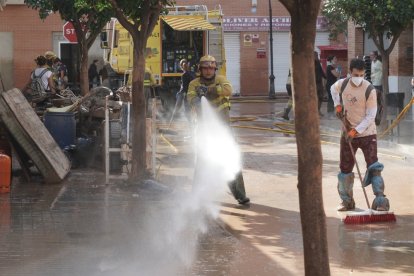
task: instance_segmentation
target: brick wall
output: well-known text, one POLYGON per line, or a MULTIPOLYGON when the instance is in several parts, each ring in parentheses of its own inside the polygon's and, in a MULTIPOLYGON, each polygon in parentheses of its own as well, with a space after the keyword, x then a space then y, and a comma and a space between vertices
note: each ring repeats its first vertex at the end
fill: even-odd
MULTIPOLYGON (((413 74, 413 56, 407 56, 407 47, 413 47, 413 26, 410 26, 407 30, 402 33, 393 50, 390 56, 390 65, 389 70, 390 76, 409 76, 413 74)), ((352 22, 348 22, 348 59, 358 56, 362 57, 364 52, 364 34, 362 29, 356 27, 352 22)))
POLYGON ((354 23, 349 21, 348 24, 348 64, 351 59, 357 57, 357 56, 362 57, 364 52, 364 33, 362 29, 363 28, 356 27, 354 23))
POLYGON ((407 76, 411 76, 413 73, 413 61, 412 52, 410 56, 408 51, 410 46, 412 51, 413 44, 413 26, 411 25, 408 29, 402 32, 390 56, 390 75, 407 76))
MULTIPOLYGON (((269 38, 268 33, 262 32, 256 32, 259 36, 259 43, 252 43, 249 47, 249 44, 245 45, 244 42, 244 36, 245 32, 242 32, 241 35, 240 52, 241 66, 240 85, 242 90, 241 92, 243 96, 254 95, 266 95, 269 88, 269 70, 268 63, 270 54, 268 44, 269 38), (266 58, 257 58, 257 48, 265 48, 266 52, 266 58)), ((252 34, 252 32, 248 32, 248 34, 252 34)))
POLYGON ((13 64, 14 86, 20 88, 26 83, 30 75, 30 73, 36 66, 34 60, 38 55, 42 54, 46 51, 52 49, 52 32, 57 31, 62 31, 62 21, 58 15, 53 15, 42 21, 39 17, 37 11, 31 9, 24 5, 7 5, 1 13, 0 18, 0 32, 13 32, 14 51, 13 52, 13 64))

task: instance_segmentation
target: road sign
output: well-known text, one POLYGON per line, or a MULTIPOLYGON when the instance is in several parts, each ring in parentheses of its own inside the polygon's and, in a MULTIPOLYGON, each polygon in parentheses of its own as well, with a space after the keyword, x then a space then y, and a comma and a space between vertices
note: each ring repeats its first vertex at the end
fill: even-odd
POLYGON ((65 38, 67 40, 72 43, 77 43, 77 38, 74 26, 73 25, 71 22, 66 22, 63 26, 63 35, 65 38))

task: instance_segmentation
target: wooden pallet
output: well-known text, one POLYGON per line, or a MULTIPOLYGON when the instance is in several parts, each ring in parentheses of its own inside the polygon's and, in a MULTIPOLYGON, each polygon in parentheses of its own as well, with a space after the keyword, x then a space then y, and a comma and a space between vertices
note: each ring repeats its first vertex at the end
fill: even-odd
POLYGON ((66 176, 70 170, 71 165, 70 162, 48 131, 33 109, 19 90, 15 88, 6 92, 1 93, 0 102, 0 117, 11 135, 33 162, 43 177, 46 183, 54 183, 61 182, 66 176))

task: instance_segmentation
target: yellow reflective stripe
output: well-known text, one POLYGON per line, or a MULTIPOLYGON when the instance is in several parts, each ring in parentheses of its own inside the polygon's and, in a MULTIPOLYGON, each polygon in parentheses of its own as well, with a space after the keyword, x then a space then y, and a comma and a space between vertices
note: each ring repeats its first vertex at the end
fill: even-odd
POLYGON ((217 107, 219 108, 217 108, 219 111, 227 107, 229 108, 230 107, 230 103, 229 102, 225 102, 227 103, 224 103, 217 107))

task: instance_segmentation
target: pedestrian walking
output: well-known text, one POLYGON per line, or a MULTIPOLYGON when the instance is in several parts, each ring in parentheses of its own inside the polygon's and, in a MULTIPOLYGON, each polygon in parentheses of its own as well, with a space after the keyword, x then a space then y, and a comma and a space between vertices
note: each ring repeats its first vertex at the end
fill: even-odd
POLYGON ((343 131, 340 142, 340 172, 338 175, 338 192, 342 201, 337 211, 347 211, 355 208, 355 203, 353 197, 353 190, 354 176, 353 169, 355 162, 352 151, 355 153, 360 148, 365 158, 367 170, 362 185, 365 187, 371 184, 375 198, 372 204, 372 209, 379 211, 389 211, 389 202, 384 193, 384 181, 381 175, 384 165, 378 162, 377 149, 377 135, 375 120, 377 109, 377 94, 374 87, 370 83, 364 79, 364 61, 360 59, 352 59, 350 63, 350 78, 338 80, 331 88, 331 93, 335 106, 336 114, 344 123, 343 131))
POLYGON ((293 98, 291 80, 291 69, 289 69, 288 77, 286 83, 286 88, 289 98, 283 113, 282 118, 286 120, 289 120, 289 114, 293 106, 293 98))
MULTIPOLYGON (((216 75, 217 63, 214 57, 209 55, 201 57, 199 65, 200 76, 191 81, 189 85, 187 98, 192 108, 199 109, 202 94, 216 110, 222 120, 228 124, 230 123, 230 117, 229 113, 230 109, 230 103, 229 98, 232 94, 233 90, 231 83, 222 75, 216 75)), ((239 204, 246 204, 250 202, 250 200, 246 195, 242 172, 240 171, 236 176, 234 180, 229 183, 229 187, 233 195, 239 204)), ((202 170, 202 166, 196 163, 195 176, 198 170, 202 170)))

